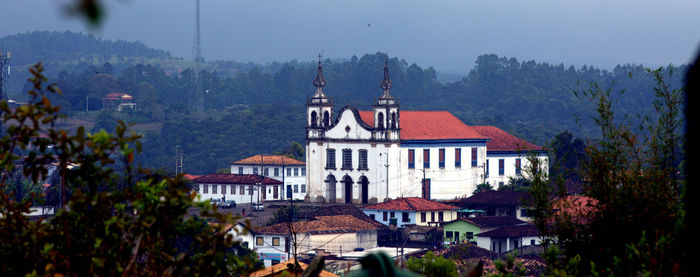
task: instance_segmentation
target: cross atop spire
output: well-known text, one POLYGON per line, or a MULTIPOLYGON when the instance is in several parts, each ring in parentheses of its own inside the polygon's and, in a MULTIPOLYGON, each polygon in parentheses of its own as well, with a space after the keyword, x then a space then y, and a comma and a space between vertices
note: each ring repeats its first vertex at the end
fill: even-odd
POLYGON ((384 76, 382 81, 379 86, 385 91, 379 99, 392 99, 393 101, 393 97, 389 92, 393 85, 389 77, 388 62, 388 54, 385 60, 384 72, 384 76))
POLYGON ((326 81, 323 75, 322 70, 321 60, 322 56, 323 55, 319 54, 319 58, 317 70, 317 75, 313 82, 313 85, 319 89, 317 90, 319 90, 326 85, 326 81))

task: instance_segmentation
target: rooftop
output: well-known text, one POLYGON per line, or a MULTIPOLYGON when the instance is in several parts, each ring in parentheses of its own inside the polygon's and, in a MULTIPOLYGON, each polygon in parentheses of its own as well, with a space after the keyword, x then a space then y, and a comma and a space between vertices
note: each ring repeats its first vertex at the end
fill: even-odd
POLYGON ((481 135, 487 137, 491 138, 491 140, 487 142, 487 151, 507 151, 511 152, 526 151, 537 151, 542 150, 542 147, 530 143, 514 136, 494 126, 471 126, 471 128, 481 135))
MULTIPOLYGON (((373 230, 382 229, 382 228, 371 223, 350 215, 335 215, 333 216, 317 216, 310 220, 301 222, 296 222, 292 223, 292 227, 296 233, 346 233, 367 230, 373 230)), ((279 223, 273 225, 257 228, 253 230, 254 233, 265 234, 290 234, 289 225, 286 223, 279 223)))
POLYGON ((512 191, 487 191, 474 194, 470 197, 456 200, 452 203, 461 207, 475 206, 482 205, 486 206, 509 205, 521 205, 523 201, 528 195, 526 192, 512 191))
POLYGON ((305 165, 304 162, 281 155, 255 155, 250 157, 233 162, 230 164, 251 165, 305 165))
POLYGON ((432 211, 455 210, 460 208, 455 206, 444 204, 439 202, 416 197, 410 197, 408 198, 400 198, 376 204, 369 205, 361 208, 363 210, 387 210, 410 211, 432 211))
POLYGON ((272 185, 283 184, 279 181, 268 177, 263 177, 259 175, 247 174, 227 174, 210 174, 201 176, 193 179, 194 182, 200 184, 234 184, 253 185, 259 183, 266 185, 272 185))
POLYGON ((468 222, 480 227, 496 227, 505 226, 520 225, 528 223, 511 216, 481 216, 479 217, 467 218, 463 218, 457 219, 463 221, 468 222))
POLYGON ((482 233, 477 234, 478 237, 505 238, 526 237, 534 236, 538 236, 539 234, 536 227, 532 224, 524 224, 526 225, 507 226, 496 229, 482 233))
MULTIPOLYGON (((294 258, 288 260, 254 272, 250 273, 249 277, 254 277, 277 276, 295 276, 290 270, 291 266, 295 262, 294 258)), ((337 275, 323 269, 318 276, 323 277, 337 277, 337 275)), ((300 274, 307 269, 308 265, 302 262, 298 262, 300 270, 296 271, 300 274)))
POLYGON ((130 100, 134 98, 130 95, 125 93, 113 92, 108 94, 102 99, 110 99, 119 100, 119 99, 130 100))
MULTIPOLYGON (((479 139, 486 140, 488 137, 481 135, 453 115, 447 111, 400 111, 399 113, 401 134, 400 132, 401 140, 439 140, 462 139, 479 139)), ((364 122, 370 126, 374 126, 374 111, 359 111, 359 115, 364 122)))
POLYGON ((382 223, 378 222, 362 212, 360 209, 350 204, 346 205, 339 205, 323 207, 310 212, 304 215, 306 216, 304 217, 311 218, 322 216, 349 215, 368 222, 378 227, 385 227, 382 223))

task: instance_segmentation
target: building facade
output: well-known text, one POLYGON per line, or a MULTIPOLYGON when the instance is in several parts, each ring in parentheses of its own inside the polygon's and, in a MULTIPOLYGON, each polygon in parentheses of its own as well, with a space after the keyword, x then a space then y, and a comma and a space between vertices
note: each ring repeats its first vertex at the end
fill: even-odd
POLYGON ((407 225, 430 226, 440 226, 444 223, 457 219, 457 213, 458 207, 445 204, 438 202, 416 197, 409 198, 399 198, 380 203, 366 206, 360 209, 371 218, 387 226, 393 221, 396 223, 397 227, 403 227, 407 225))
MULTIPOLYGON (((479 184, 485 182, 489 170, 488 143, 492 138, 465 124, 447 111, 401 111, 399 101, 391 95, 392 82, 389 77, 388 66, 385 62, 384 76, 380 84, 383 93, 374 101, 371 111, 360 111, 349 105, 342 107, 333 119, 333 100, 323 92, 326 82, 319 62, 316 78, 313 83, 316 88, 314 95, 307 100, 306 135, 306 150, 308 194, 306 200, 313 202, 355 203, 360 204, 376 203, 403 197, 418 197, 443 200, 470 196, 479 184)), ((504 170, 504 177, 517 176, 515 172, 507 176, 504 170)))
POLYGON ((306 175, 306 165, 304 162, 281 155, 256 155, 236 161, 231 163, 231 174, 247 174, 260 175, 274 179, 283 183, 284 187, 280 191, 282 194, 279 199, 283 200, 287 200, 291 198, 294 200, 304 200, 307 194, 306 175))
POLYGON ((268 177, 263 177, 259 175, 245 174, 209 174, 192 179, 197 184, 198 194, 201 200, 227 201, 234 200, 237 204, 248 203, 256 203, 275 200, 281 200, 282 182, 268 177))

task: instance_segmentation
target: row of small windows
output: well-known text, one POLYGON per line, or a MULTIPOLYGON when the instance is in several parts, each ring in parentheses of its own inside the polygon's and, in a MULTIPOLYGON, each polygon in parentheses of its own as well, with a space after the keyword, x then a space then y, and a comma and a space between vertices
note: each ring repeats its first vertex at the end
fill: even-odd
MULTIPOLYGON (((423 168, 431 168, 430 155, 431 149, 423 149, 423 168)), ((445 148, 439 148, 438 151, 438 168, 445 168, 445 148)), ((415 168, 415 149, 408 149, 408 168, 415 168)), ((459 168, 461 165, 462 153, 461 148, 454 148, 455 161, 454 166, 459 168)), ((478 163, 478 148, 471 148, 471 167, 477 167, 478 163)))
MULTIPOLYGON (((500 176, 504 176, 505 174, 505 160, 503 159, 498 159, 498 175, 500 176)), ((522 163, 520 158, 515 159, 515 172, 518 176, 522 174, 522 167, 521 163, 522 163)), ((486 169, 485 174, 487 178, 489 177, 489 173, 490 169, 489 164, 490 160, 486 159, 486 169)))
MULTIPOLYGON (((393 129, 397 128, 396 123, 396 112, 392 112, 391 115, 390 124, 389 122, 388 126, 393 129)), ((383 113, 380 112, 379 111, 377 120, 378 120, 377 124, 378 128, 384 128, 384 117, 383 113)))
POLYGON ((213 185, 206 184, 202 185, 202 194, 209 194, 211 188, 211 194, 218 194, 219 186, 221 189, 221 194, 226 194, 228 190, 231 195, 241 194, 239 195, 245 195, 246 189, 249 193, 249 195, 253 195, 253 193, 256 189, 252 186, 238 185, 221 185, 211 184, 213 185))
MULTIPOLYGON (((306 168, 302 167, 303 168, 286 168, 286 176, 305 176, 306 174, 306 168)), ((270 168, 263 168, 262 170, 263 176, 270 176, 270 168)), ((275 177, 280 176, 280 168, 273 168, 275 177)), ((257 167, 253 167, 253 174, 259 174, 261 168, 257 167)), ((244 167, 238 167, 238 174, 244 174, 244 167)))
MULTIPOLYGON (((342 149, 342 159, 341 170, 353 170, 353 151, 350 149, 342 149)), ((368 170, 368 165, 367 150, 362 149, 357 151, 358 153, 358 159, 357 170, 368 170)), ((335 149, 330 148, 326 150, 326 159, 327 163, 326 165, 326 169, 336 169, 336 153, 335 149)))

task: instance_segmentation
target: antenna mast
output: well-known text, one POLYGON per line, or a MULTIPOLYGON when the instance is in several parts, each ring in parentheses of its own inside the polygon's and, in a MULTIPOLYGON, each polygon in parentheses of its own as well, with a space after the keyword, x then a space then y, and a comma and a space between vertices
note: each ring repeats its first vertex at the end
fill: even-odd
MULTIPOLYGON (((10 69, 9 64, 6 72, 4 68, 9 62, 11 55, 11 51, 7 51, 6 53, 2 53, 0 50, 0 101, 8 101, 9 99, 6 94, 5 89, 5 85, 4 81, 6 77, 10 75, 10 69)), ((5 136, 5 127, 4 122, 0 122, 0 137, 5 136)), ((3 114, 0 110, 0 121, 2 120, 3 114)))
POLYGON ((200 118, 204 116, 204 98, 202 85, 201 78, 201 63, 203 59, 201 55, 200 32, 200 12, 199 8, 200 0, 195 0, 195 21, 194 38, 193 55, 193 59, 195 63, 195 80, 193 96, 194 98, 192 102, 194 112, 200 118))
POLYGON ((175 156, 176 164, 176 175, 182 174, 183 172, 183 153, 182 148, 180 145, 176 145, 176 152, 175 156))

